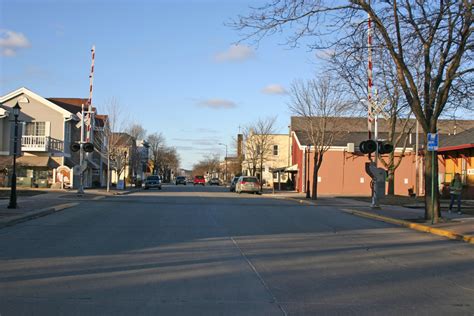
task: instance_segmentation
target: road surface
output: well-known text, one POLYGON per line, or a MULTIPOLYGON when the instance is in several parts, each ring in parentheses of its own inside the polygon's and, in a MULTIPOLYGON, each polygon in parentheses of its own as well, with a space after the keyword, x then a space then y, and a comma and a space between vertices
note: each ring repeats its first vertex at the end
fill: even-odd
POLYGON ((0 316, 15 315, 326 315, 376 315, 474 315, 474 249, 472 245, 349 215, 338 210, 346 205, 336 199, 321 199, 316 207, 264 196, 230 193, 223 187, 167 186, 161 191, 142 191, 128 195, 81 202, 77 207, 0 230, 0 316))

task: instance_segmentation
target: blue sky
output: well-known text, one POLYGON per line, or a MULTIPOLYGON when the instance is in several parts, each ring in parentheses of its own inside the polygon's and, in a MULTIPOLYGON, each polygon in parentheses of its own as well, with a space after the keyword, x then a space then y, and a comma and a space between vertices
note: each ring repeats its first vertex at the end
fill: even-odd
POLYGON ((238 32, 223 24, 249 10, 249 6, 264 3, 257 1, 180 0, 170 1, 92 1, 0 0, 0 27, 2 35, 0 70, 0 95, 24 86, 45 97, 88 97, 89 86, 90 48, 95 44, 96 50, 93 103, 102 114, 112 98, 117 99, 128 119, 141 124, 149 133, 162 132, 169 146, 176 147, 182 162, 182 167, 189 168, 207 154, 219 154, 223 157, 226 149, 217 143, 228 143, 229 153, 235 152, 233 140, 241 127, 261 117, 277 116, 277 132, 286 133, 291 113, 288 109, 288 95, 284 93, 295 79, 312 77, 318 60, 305 47, 290 49, 284 45, 284 38, 277 35, 267 38, 256 47, 245 43, 235 46, 240 37, 238 32))

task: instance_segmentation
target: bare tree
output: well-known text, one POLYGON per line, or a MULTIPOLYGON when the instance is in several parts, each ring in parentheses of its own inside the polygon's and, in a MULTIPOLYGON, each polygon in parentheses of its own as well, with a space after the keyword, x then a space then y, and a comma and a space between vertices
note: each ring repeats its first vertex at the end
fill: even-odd
POLYGON ((299 81, 295 81, 292 85, 290 90, 291 100, 289 106, 292 113, 298 116, 302 117, 302 127, 308 138, 313 151, 313 176, 311 198, 316 201, 317 197, 318 172, 322 164, 325 153, 329 150, 338 134, 336 126, 338 120, 343 114, 348 112, 349 103, 344 100, 343 93, 338 88, 336 84, 330 76, 324 76, 317 79, 308 80, 307 82, 299 81))
MULTIPOLYGON (((401 163, 407 148, 408 135, 413 130, 415 123, 410 117, 412 113, 405 99, 396 75, 396 68, 384 46, 378 45, 374 39, 373 46, 374 60, 378 60, 377 67, 374 71, 374 81, 379 84, 375 98, 382 107, 382 115, 388 123, 388 136, 385 140, 396 148, 401 148, 401 154, 393 151, 385 156, 380 156, 383 166, 387 169, 388 195, 395 195, 395 172, 401 163)), ((354 104, 365 105, 361 109, 367 114, 368 106, 372 106, 367 100, 363 103, 358 101, 366 98, 368 77, 367 65, 368 63, 366 41, 367 43, 366 33, 359 32, 335 44, 332 53, 323 55, 327 62, 327 66, 330 72, 334 74, 347 89, 354 98, 354 104)))
POLYGON ((123 142, 122 132, 124 132, 127 125, 126 115, 124 114, 123 110, 116 98, 112 98, 106 103, 105 107, 104 126, 102 132, 104 137, 95 137, 94 140, 96 149, 107 161, 107 192, 110 192, 111 173, 111 169, 116 170, 118 179, 119 178, 126 165, 124 154, 123 146, 120 146, 123 142))
MULTIPOLYGON (((143 166, 142 165, 144 158, 148 158, 143 156, 143 150, 136 145, 135 148, 130 154, 130 163, 132 170, 133 177, 137 175, 139 170, 142 170, 143 166)), ((128 126, 126 130, 129 135, 134 139, 138 141, 144 141, 146 135, 146 131, 140 124, 135 122, 128 126)))
POLYGON ((263 186, 263 165, 269 158, 272 152, 274 140, 273 139, 273 135, 275 131, 275 127, 276 117, 270 117, 263 119, 261 118, 245 127, 243 133, 245 145, 244 144, 245 154, 245 159, 244 163, 246 163, 253 176, 257 175, 257 169, 259 169, 259 177, 261 190, 263 186))
POLYGON ((154 133, 148 136, 148 142, 150 147, 149 147, 151 155, 151 159, 153 164, 153 168, 152 173, 157 175, 160 169, 160 163, 162 159, 163 148, 165 145, 165 140, 164 136, 160 133, 154 133))
POLYGON ((208 174, 219 173, 220 171, 220 157, 217 155, 208 155, 201 160, 193 166, 193 175, 204 175, 208 174))
POLYGON ((171 175, 172 173, 176 174, 179 167, 180 161, 179 155, 177 153, 175 148, 173 147, 164 147, 160 149, 162 150, 160 166, 161 166, 161 173, 164 177, 164 180, 167 182, 171 181, 171 175))
MULTIPOLYGON (((435 2, 425 1, 395 0, 379 2, 372 4, 367 0, 351 0, 346 3, 320 0, 315 1, 295 0, 274 1, 253 10, 248 16, 240 17, 233 25, 236 29, 250 31, 245 37, 258 39, 282 30, 285 26, 293 27, 294 32, 288 39, 289 43, 296 45, 302 37, 312 37, 314 41, 310 48, 324 48, 331 47, 354 30, 353 25, 364 25, 367 14, 372 21, 397 70, 397 78, 406 100, 425 133, 436 133, 438 120, 452 100, 458 96, 458 92, 466 91, 465 87, 472 87, 473 62, 472 13, 473 2, 466 0, 450 0, 435 2), (421 67, 422 71, 418 72, 418 61, 421 56, 422 62, 421 67), (418 75, 422 83, 421 88, 417 85, 418 75)), ((438 168, 437 153, 429 151, 425 153, 425 192, 430 193, 425 196, 425 218, 437 222, 440 216, 438 182, 438 168)))

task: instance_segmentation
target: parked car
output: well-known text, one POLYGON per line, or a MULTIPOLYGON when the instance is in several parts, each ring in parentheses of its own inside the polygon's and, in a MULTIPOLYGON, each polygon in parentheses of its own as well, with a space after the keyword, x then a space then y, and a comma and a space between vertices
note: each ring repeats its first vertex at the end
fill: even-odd
POLYGON ((236 184, 239 178, 240 177, 233 177, 233 178, 230 185, 230 192, 235 192, 236 188, 236 184))
POLYGON ((193 184, 195 185, 200 184, 204 186, 205 184, 205 180, 204 176, 195 176, 194 179, 193 184))
POLYGON ((185 185, 187 184, 186 177, 182 176, 177 176, 179 177, 176 177, 175 183, 176 185, 181 184, 185 185))
POLYGON ((257 178, 252 176, 240 176, 236 184, 236 188, 235 191, 240 194, 240 193, 245 192, 257 194, 260 194, 260 184, 257 178))
POLYGON ((217 178, 213 178, 209 180, 208 184, 211 185, 215 185, 219 186, 220 184, 220 180, 217 178))
POLYGON ((144 189, 147 190, 151 188, 156 188, 160 190, 162 189, 162 186, 160 177, 155 175, 153 175, 147 177, 144 184, 144 189))

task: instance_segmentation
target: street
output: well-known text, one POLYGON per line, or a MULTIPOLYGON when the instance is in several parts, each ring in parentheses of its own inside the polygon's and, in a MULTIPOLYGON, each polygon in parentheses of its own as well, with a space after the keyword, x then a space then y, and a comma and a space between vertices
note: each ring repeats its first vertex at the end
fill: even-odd
POLYGON ((348 205, 336 199, 321 198, 317 207, 264 195, 236 194, 223 187, 165 185, 162 190, 139 191, 128 195, 107 197, 100 200, 81 201, 76 207, 0 230, 0 315, 316 315, 332 314, 383 315, 474 315, 474 250, 472 245, 355 216, 339 211, 348 205))

